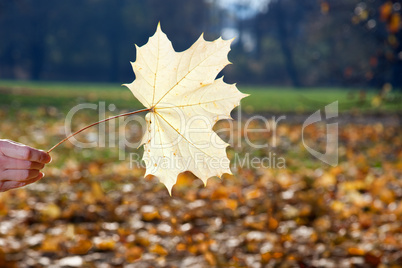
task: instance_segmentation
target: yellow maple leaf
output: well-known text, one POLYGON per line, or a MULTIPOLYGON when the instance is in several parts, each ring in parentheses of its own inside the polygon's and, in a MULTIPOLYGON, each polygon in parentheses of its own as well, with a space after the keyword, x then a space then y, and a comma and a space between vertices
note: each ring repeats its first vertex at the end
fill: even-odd
POLYGON ((132 65, 136 78, 132 83, 126 85, 134 95, 149 111, 146 115, 147 129, 143 137, 144 151, 143 159, 146 165, 146 176, 151 174, 159 178, 165 185, 170 193, 173 186, 176 182, 178 174, 188 170, 198 177, 206 184, 207 179, 213 176, 220 176, 225 173, 231 173, 229 166, 229 160, 226 155, 227 144, 211 129, 218 120, 229 119, 231 110, 238 106, 241 99, 247 95, 240 92, 235 85, 226 84, 222 78, 215 79, 218 74, 229 62, 227 58, 232 40, 224 40, 220 38, 212 42, 205 41, 202 35, 189 49, 183 52, 176 52, 173 48, 171 43, 158 24, 156 32, 143 47, 136 47, 137 53, 137 59, 132 65))

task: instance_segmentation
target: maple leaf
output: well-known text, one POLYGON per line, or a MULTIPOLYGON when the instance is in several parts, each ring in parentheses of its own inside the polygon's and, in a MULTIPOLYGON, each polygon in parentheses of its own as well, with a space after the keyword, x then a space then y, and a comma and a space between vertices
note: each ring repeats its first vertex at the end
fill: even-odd
POLYGON ((144 147, 143 159, 146 166, 146 176, 151 174, 159 178, 165 185, 170 193, 173 186, 176 182, 178 174, 188 170, 198 177, 206 184, 207 179, 214 176, 220 177, 225 173, 231 174, 229 166, 230 162, 226 155, 227 144, 211 129, 218 120, 225 119, 231 119, 230 114, 231 110, 238 106, 241 99, 247 95, 240 92, 234 84, 230 85, 225 83, 222 78, 215 80, 216 76, 229 62, 227 58, 232 40, 224 40, 220 38, 212 42, 204 40, 203 35, 187 50, 183 52, 176 52, 173 48, 171 43, 158 24, 156 32, 143 47, 136 46, 137 54, 137 59, 132 65, 136 78, 132 83, 126 85, 140 102, 150 110, 146 115, 147 129, 142 140, 144 147))

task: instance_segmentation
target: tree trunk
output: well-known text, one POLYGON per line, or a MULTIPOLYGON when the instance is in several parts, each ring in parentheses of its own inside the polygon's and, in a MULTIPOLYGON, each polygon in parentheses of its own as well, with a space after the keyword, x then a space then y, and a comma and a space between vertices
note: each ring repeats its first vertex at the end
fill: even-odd
POLYGON ((294 87, 301 87, 301 84, 298 75, 297 69, 294 62, 293 52, 291 47, 289 44, 289 35, 285 24, 287 18, 282 6, 282 1, 278 0, 275 5, 275 9, 272 13, 274 14, 277 26, 277 30, 278 38, 285 61, 285 67, 288 73, 290 79, 294 87))

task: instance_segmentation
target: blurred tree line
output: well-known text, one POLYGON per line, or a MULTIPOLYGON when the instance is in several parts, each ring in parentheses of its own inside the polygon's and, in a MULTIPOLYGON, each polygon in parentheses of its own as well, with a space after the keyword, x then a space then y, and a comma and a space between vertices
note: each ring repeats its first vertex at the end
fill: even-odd
POLYGON ((230 60, 235 63, 224 70, 227 82, 241 82, 245 84, 271 84, 301 87, 308 86, 382 87, 387 82, 398 88, 402 88, 402 56, 401 1, 364 0, 261 0, 266 8, 257 11, 251 16, 243 16, 241 11, 247 9, 248 1, 199 0, 195 1, 177 0, 162 1, 154 0, 80 0, 58 1, 34 0, 0 0, 0 78, 12 79, 106 81, 130 82, 134 78, 129 62, 135 60, 134 42, 142 46, 154 32, 159 21, 177 51, 186 50, 204 31, 206 40, 213 40, 229 29, 238 36, 233 45, 230 60))

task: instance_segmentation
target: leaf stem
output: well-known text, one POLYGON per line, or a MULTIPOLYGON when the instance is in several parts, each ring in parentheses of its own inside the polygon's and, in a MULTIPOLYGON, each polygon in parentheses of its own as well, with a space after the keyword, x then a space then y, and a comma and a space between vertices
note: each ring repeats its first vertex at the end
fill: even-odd
POLYGON ((105 119, 91 124, 73 133, 64 139, 62 140, 47 151, 47 153, 49 153, 61 144, 66 141, 70 138, 83 131, 91 127, 108 121, 114 119, 125 116, 127 116, 143 112, 146 112, 152 110, 149 108, 145 109, 143 109, 127 113, 121 114, 111 117, 105 119))

